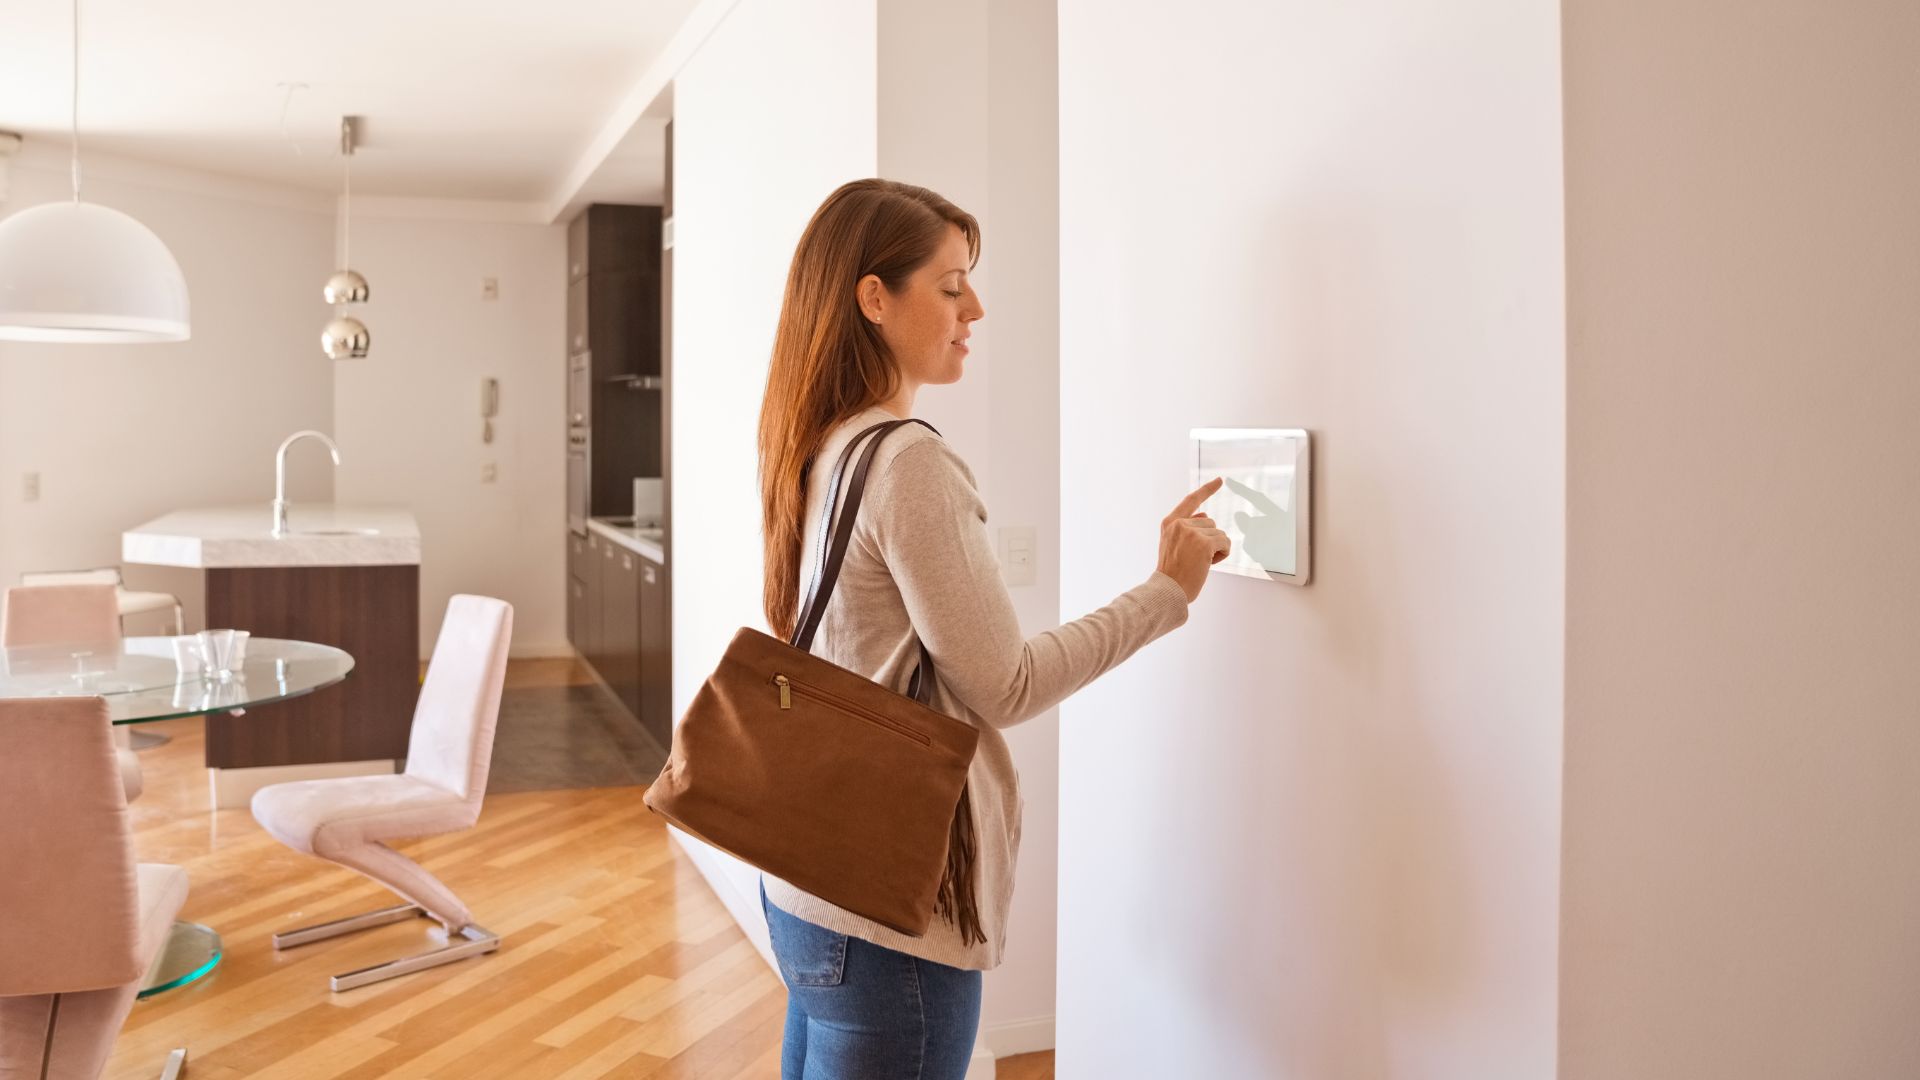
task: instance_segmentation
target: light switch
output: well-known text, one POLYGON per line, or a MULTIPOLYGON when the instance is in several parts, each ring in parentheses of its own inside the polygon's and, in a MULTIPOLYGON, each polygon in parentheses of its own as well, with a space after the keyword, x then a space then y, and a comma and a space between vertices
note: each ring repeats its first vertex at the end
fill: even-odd
POLYGON ((498 473, 497 466, 495 462, 488 461, 483 463, 481 469, 481 475, 480 479, 483 484, 491 484, 496 482, 498 473))
POLYGON ((40 474, 36 471, 32 471, 22 474, 22 501, 27 502, 37 502, 40 497, 40 474))
POLYGON ((498 279, 494 277, 484 277, 482 283, 482 299, 486 301, 493 301, 498 299, 499 295, 498 279))
POLYGON ((1000 531, 1001 562, 1004 580, 1009 587, 1031 586, 1036 583, 1037 531, 1033 526, 1004 527, 1000 531))

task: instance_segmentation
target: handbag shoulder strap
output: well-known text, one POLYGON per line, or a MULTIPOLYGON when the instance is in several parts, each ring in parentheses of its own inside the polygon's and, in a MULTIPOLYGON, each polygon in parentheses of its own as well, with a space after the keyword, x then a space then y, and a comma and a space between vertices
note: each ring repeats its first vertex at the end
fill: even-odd
MULTIPOLYGON (((789 644, 804 651, 809 650, 842 569, 873 460, 883 439, 894 430, 914 422, 939 435, 938 430, 921 419, 885 421, 857 433, 842 452, 832 472, 825 498, 820 536, 821 549, 807 598, 789 644), (862 441, 867 443, 850 479, 845 477, 845 470, 862 441), (842 485, 847 488, 844 505, 836 507, 842 485)), ((908 694, 924 702, 931 690, 932 659, 922 642, 920 667, 914 673, 908 694)))
MULTIPOLYGON (((798 630, 805 622, 808 613, 812 612, 821 589, 833 531, 832 522, 838 502, 838 496, 846 468, 863 439, 885 426, 884 423, 863 430, 853 436, 847 443, 830 473, 822 511, 823 519, 817 537, 813 576, 805 599, 801 605, 801 616, 795 623, 796 632, 789 643, 798 645, 798 630)), ((805 506, 804 481, 802 505, 805 506)))

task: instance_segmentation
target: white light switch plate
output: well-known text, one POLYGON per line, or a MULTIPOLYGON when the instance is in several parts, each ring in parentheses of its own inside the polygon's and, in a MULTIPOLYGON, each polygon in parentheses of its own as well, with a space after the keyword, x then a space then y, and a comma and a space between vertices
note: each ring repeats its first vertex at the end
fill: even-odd
POLYGON ((1004 527, 999 531, 1000 547, 1000 558, 1004 581, 1009 587, 1030 586, 1035 584, 1037 549, 1037 531, 1033 526, 1004 527))

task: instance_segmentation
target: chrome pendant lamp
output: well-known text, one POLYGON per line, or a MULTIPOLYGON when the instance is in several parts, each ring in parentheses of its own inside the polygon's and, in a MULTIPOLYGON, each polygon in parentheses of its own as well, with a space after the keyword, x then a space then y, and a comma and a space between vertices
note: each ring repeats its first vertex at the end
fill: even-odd
POLYGON ((335 360, 366 357, 370 347, 370 332, 359 319, 339 313, 340 305, 366 302, 370 297, 370 288, 364 276, 351 268, 351 222, 350 183, 351 161, 356 145, 356 117, 342 117, 341 150, 343 158, 343 208, 344 232, 342 258, 347 267, 333 273, 323 287, 323 297, 327 303, 335 305, 335 316, 322 331, 321 346, 328 357, 335 360))
POLYGON ((81 201, 78 124, 80 15, 78 0, 73 2, 72 149, 72 201, 30 207, 0 221, 0 340, 71 343, 123 343, 185 341, 190 337, 189 293, 180 266, 161 238, 130 215, 105 206, 81 201))

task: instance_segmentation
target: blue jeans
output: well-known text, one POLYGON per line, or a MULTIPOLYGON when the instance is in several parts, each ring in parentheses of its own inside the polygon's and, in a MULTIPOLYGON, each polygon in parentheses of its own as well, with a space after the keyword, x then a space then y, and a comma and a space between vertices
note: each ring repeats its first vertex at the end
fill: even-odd
POLYGON ((964 1080, 977 1032, 982 996, 982 972, 947 967, 825 929, 787 913, 768 901, 763 884, 761 894, 777 963, 789 993, 782 1057, 782 1080, 964 1080))

